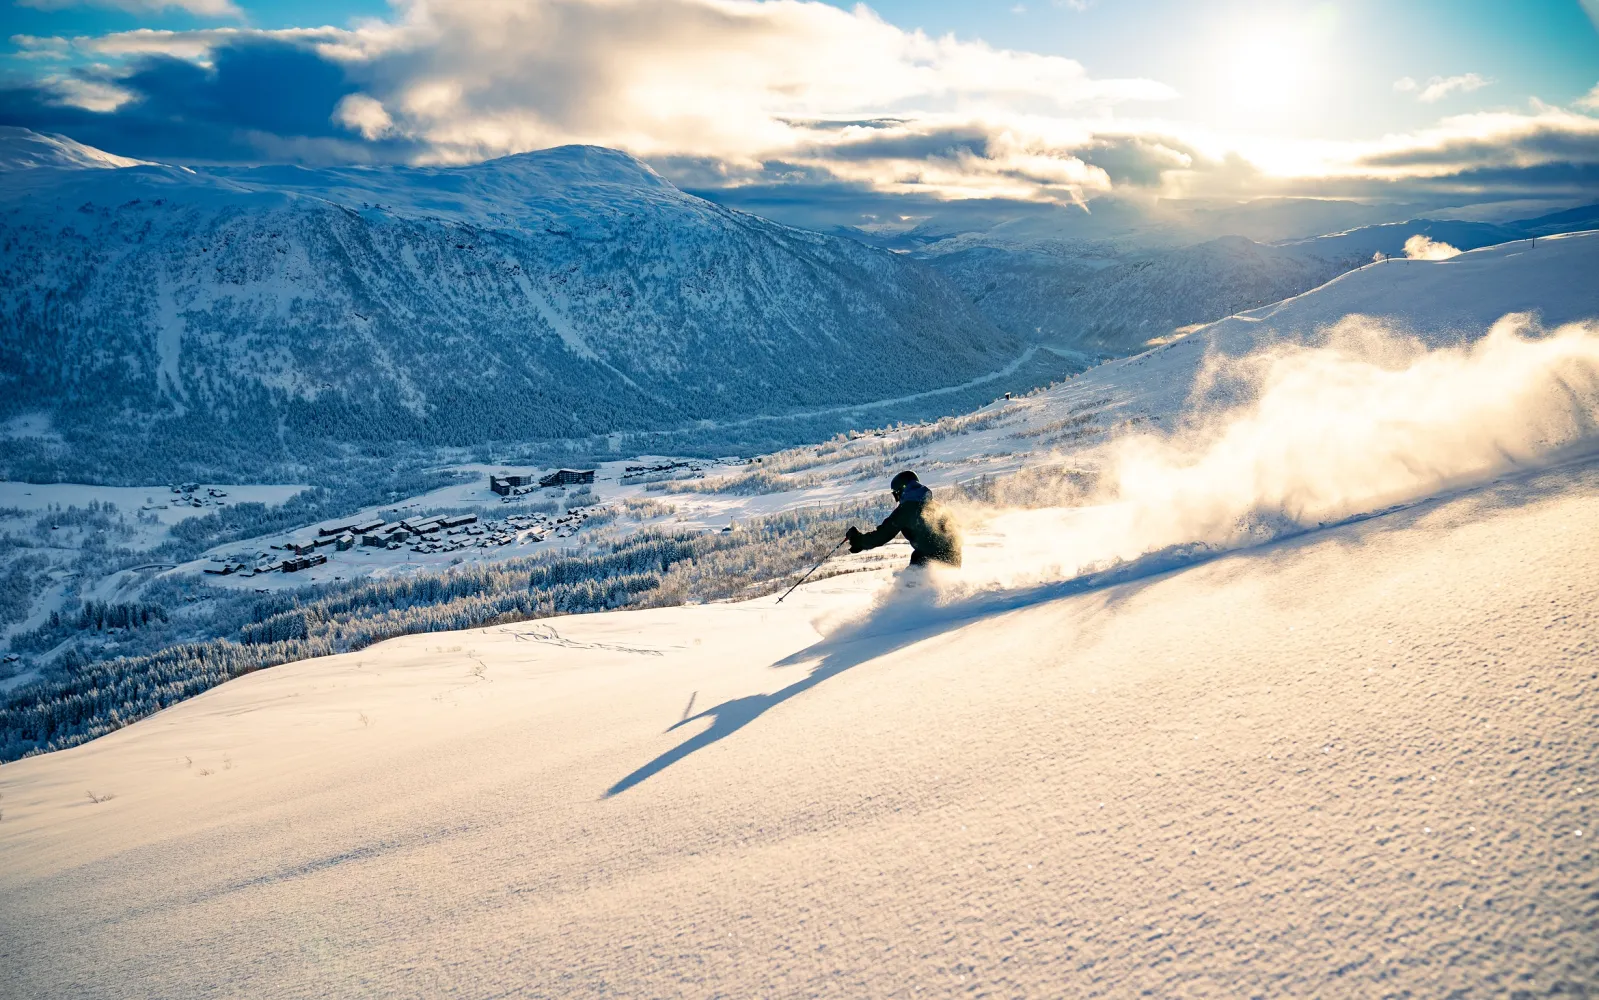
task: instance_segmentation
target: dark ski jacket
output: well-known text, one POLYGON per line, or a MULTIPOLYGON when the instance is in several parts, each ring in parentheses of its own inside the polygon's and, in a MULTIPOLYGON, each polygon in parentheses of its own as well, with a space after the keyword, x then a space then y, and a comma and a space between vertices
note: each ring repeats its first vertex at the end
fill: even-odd
POLYGON ((952 516, 931 498, 931 491, 919 482, 911 482, 901 492, 901 501, 892 513, 874 530, 852 536, 851 551, 858 552, 882 546, 902 533, 914 548, 911 565, 924 565, 929 559, 955 566, 961 565, 961 541, 958 528, 952 516))

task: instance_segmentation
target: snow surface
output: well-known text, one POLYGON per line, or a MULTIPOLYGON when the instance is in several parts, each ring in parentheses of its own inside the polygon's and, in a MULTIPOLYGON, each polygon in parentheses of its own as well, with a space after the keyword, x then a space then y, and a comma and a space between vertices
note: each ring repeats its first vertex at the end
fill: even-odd
POLYGON ((1599 928, 1591 903, 1596 690, 1592 638, 1599 609, 1599 466, 1590 460, 1190 567, 963 617, 915 610, 914 591, 880 593, 882 573, 830 578, 790 599, 577 617, 406 640, 252 674, 89 745, 0 767, 0 938, 7 942, 0 992, 33 997, 1072 995, 1577 995, 1595 987, 1599 928))

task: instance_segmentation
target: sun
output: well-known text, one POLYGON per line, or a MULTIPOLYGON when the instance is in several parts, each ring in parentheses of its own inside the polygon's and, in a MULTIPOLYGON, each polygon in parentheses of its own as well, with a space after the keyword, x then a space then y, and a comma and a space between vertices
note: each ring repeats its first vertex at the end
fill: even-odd
POLYGON ((1237 110, 1261 112, 1291 107, 1302 96, 1310 68, 1308 47, 1290 31, 1256 29, 1242 36, 1222 54, 1221 74, 1225 82, 1225 95, 1237 110))
POLYGON ((1309 106, 1324 87, 1336 54, 1334 21, 1323 8, 1301 9, 1287 8, 1267 9, 1255 5, 1245 14, 1225 19, 1217 25, 1204 59, 1209 85, 1207 89, 1218 124, 1239 125, 1285 124, 1285 119, 1309 106))

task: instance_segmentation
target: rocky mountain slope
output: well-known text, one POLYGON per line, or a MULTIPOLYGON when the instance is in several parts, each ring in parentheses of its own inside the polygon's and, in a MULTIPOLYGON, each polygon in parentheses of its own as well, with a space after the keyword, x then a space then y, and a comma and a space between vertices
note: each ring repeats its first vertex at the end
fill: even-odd
POLYGON ((795 230, 689 197, 625 153, 570 146, 457 168, 189 169, 127 161, 13 128, 0 141, 0 298, 7 324, 0 346, 0 419, 46 430, 0 441, 0 475, 49 474, 88 457, 103 470, 237 470, 242 463, 312 462, 329 454, 402 444, 462 446, 497 440, 541 440, 676 426, 887 398, 962 382, 1007 365, 1021 348, 923 263, 847 240, 795 230))

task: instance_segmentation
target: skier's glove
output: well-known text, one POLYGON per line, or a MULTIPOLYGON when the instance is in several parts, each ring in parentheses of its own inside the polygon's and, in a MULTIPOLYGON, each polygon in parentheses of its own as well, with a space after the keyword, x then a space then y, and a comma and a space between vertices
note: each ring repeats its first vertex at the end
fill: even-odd
POLYGON ((852 526, 846 530, 846 540, 850 543, 850 553, 857 553, 861 551, 860 545, 861 533, 856 527, 852 526))

